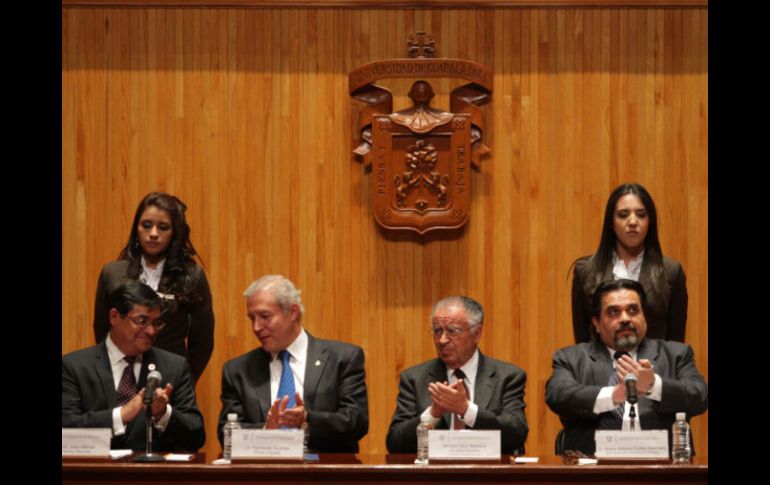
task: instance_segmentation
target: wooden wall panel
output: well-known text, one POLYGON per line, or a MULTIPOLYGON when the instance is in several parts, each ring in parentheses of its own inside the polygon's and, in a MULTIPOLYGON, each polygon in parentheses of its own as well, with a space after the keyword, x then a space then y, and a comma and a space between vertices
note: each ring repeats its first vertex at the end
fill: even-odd
MULTIPOLYGON (((362 452, 384 452, 385 433, 394 408, 399 371, 436 355, 426 329, 431 302, 446 294, 466 293, 481 301, 488 314, 480 349, 488 354, 518 364, 527 370, 528 453, 549 455, 560 423, 543 402, 552 351, 571 343, 568 269, 572 261, 596 248, 604 203, 612 187, 624 181, 642 182, 658 203, 663 251, 683 262, 688 278, 690 304, 687 340, 694 346, 700 370, 708 376, 708 196, 707 9, 251 9, 73 8, 62 9, 62 354, 92 344, 93 295, 100 266, 116 257, 126 240, 135 204, 150 190, 166 190, 187 202, 193 242, 201 253, 212 288, 216 318, 215 352, 196 392, 207 423, 209 457, 220 451, 214 432, 219 408, 220 370, 225 361, 257 345, 245 315, 242 290, 260 274, 279 272, 291 277, 303 292, 306 328, 315 335, 359 343, 366 351, 371 430, 362 443, 362 452), (371 215, 370 173, 350 157, 357 108, 347 94, 347 72, 364 62, 405 55, 405 37, 414 30, 432 31, 441 56, 465 58, 487 64, 495 72, 493 101, 486 110, 491 156, 473 176, 472 218, 464 229, 443 234, 388 233, 378 229, 371 215)), ((705 416, 693 421, 698 453, 708 453, 708 422, 705 416)), ((409 81, 391 80, 382 83, 396 90, 396 110, 407 106, 409 81)), ((435 82, 437 106, 448 107, 448 94, 458 81, 435 82)))

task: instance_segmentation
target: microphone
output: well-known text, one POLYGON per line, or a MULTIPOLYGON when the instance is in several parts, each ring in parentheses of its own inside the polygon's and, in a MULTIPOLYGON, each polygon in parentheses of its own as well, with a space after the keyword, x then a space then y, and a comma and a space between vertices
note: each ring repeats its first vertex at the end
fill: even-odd
POLYGON ((148 373, 146 388, 143 401, 144 405, 151 405, 154 399, 154 392, 156 388, 160 387, 162 377, 160 373, 156 369, 148 373))
POLYGON ((624 381, 626 388, 626 400, 632 405, 638 403, 637 380, 637 376, 633 374, 628 374, 624 377, 624 381))

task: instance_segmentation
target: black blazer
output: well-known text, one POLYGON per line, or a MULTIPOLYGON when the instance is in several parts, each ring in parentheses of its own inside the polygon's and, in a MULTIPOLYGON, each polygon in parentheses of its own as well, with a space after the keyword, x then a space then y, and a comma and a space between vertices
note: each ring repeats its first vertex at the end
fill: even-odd
MULTIPOLYGON (((478 430, 497 429, 501 430, 501 450, 503 454, 510 454, 523 447, 528 433, 528 427, 525 414, 524 392, 526 381, 526 374, 524 370, 511 364, 479 354, 479 361, 476 379, 474 385, 474 401, 478 407, 478 414, 473 428, 478 430)), ((386 438, 387 450, 392 453, 416 453, 416 429, 421 415, 432 403, 428 390, 428 384, 435 381, 443 382, 447 380, 447 368, 440 359, 434 359, 407 369, 400 374, 399 392, 395 409, 386 438)), ((436 425, 436 429, 448 429, 451 417, 447 412, 436 425)))
MULTIPOLYGON (((613 367, 607 348, 599 341, 575 345, 557 350, 552 357, 553 372, 546 385, 546 402, 550 409, 558 415, 564 427, 563 449, 580 451, 591 456, 595 451, 594 432, 598 427, 601 414, 593 414, 593 408, 600 389, 607 385, 613 367)), ((684 411, 689 419, 706 411, 708 407, 708 385, 696 368, 692 348, 686 344, 645 338, 638 348, 637 359, 650 359, 656 373, 662 378, 662 397, 660 402, 640 396, 637 405, 637 413, 641 428, 645 430, 658 429, 670 430, 675 418, 675 413, 684 411)))
MULTIPOLYGON (((189 265, 187 277, 191 280, 191 286, 201 300, 199 302, 183 305, 164 299, 164 308, 163 319, 167 324, 159 333, 154 344, 154 348, 160 348, 187 357, 193 379, 197 382, 204 370, 213 351, 214 341, 214 317, 210 289, 203 269, 197 265, 189 265)), ((126 281, 137 280, 141 272, 141 265, 127 260, 119 260, 106 264, 101 270, 97 285, 93 324, 96 342, 101 342, 110 331, 108 296, 113 290, 126 281)), ((163 288, 159 288, 159 292, 164 292, 163 288)))
MULTIPOLYGON (((366 435, 369 426, 367 388, 366 388, 363 350, 358 346, 338 341, 317 339, 308 333, 308 349, 304 380, 303 399, 308 414, 309 434, 308 448, 321 452, 354 453, 359 451, 358 441, 366 435)), ((219 442, 223 441, 223 429, 228 413, 237 413, 242 428, 263 428, 271 405, 270 394, 270 355, 260 347, 224 363, 222 371, 221 411, 217 431, 219 442)))
MULTIPOLYGON (((62 357, 62 427, 87 428, 112 428, 112 411, 117 405, 116 391, 105 342, 101 341, 98 345, 70 353, 62 357)), ((144 354, 138 384, 140 388, 146 385, 147 366, 153 362, 162 376, 162 388, 169 382, 173 387, 170 402, 173 411, 164 432, 153 430, 153 451, 172 451, 195 452, 206 442, 202 416, 197 407, 194 390, 184 358, 162 350, 152 348, 144 354)), ((112 437, 111 449, 130 449, 144 452, 146 448, 146 414, 142 412, 126 426, 126 432, 120 436, 112 437)))
MULTIPOLYGON (((686 277, 680 262, 664 256, 663 260, 664 270, 664 277, 659 283, 660 292, 654 291, 650 271, 649 260, 644 258, 640 272, 639 281, 645 291, 646 303, 643 309, 648 328, 646 337, 683 342, 685 337, 688 303, 688 295, 686 285, 686 277)), ((572 309, 573 331, 576 343, 587 342, 591 340, 593 334, 591 330, 592 324, 590 306, 590 295, 585 293, 583 287, 585 280, 585 269, 589 256, 578 259, 574 266, 572 286, 572 309)), ((603 281, 614 279, 611 266, 605 270, 603 281)))

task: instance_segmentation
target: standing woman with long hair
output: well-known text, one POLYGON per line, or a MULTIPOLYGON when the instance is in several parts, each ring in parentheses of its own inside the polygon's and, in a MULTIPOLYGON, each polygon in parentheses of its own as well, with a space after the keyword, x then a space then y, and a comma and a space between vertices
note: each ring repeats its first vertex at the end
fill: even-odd
POLYGON ((93 325, 97 344, 106 337, 110 328, 108 298, 111 292, 125 280, 139 280, 153 288, 164 301, 163 320, 167 323, 158 335, 155 346, 186 357, 193 377, 196 382, 203 372, 212 354, 214 342, 214 317, 209 286, 203 268, 193 259, 198 256, 189 238, 190 230, 185 217, 186 205, 176 197, 162 192, 151 192, 144 197, 137 207, 128 242, 119 255, 118 260, 108 263, 102 268, 97 285, 93 325))
POLYGON ((599 246, 593 255, 580 258, 573 263, 572 306, 573 330, 576 342, 587 342, 595 337, 591 317, 590 296, 602 281, 625 278, 637 281, 643 286, 646 294, 646 302, 643 310, 648 326, 647 337, 684 342, 687 316, 688 298, 685 273, 679 262, 663 255, 658 236, 657 213, 653 200, 645 188, 639 184, 623 184, 614 189, 607 201, 599 246))

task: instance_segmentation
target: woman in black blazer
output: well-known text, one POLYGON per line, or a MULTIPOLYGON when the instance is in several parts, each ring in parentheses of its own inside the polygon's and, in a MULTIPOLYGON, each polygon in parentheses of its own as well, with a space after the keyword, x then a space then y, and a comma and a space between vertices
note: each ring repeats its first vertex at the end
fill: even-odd
POLYGON ((623 184, 614 189, 607 201, 599 246, 593 255, 580 258, 573 263, 572 304, 573 332, 577 343, 589 341, 595 337, 590 312, 590 295, 602 281, 623 277, 638 280, 642 285, 646 294, 644 312, 648 326, 647 337, 684 342, 687 316, 688 298, 685 273, 680 263, 673 259, 663 256, 658 236, 656 207, 646 188, 638 184, 623 184), (634 276, 634 267, 642 256, 638 277, 634 276), (614 271, 631 273, 617 276, 614 271))
POLYGON ((109 293, 126 280, 139 280, 154 288, 164 301, 163 319, 167 324, 158 335, 155 346, 186 357, 190 366, 191 374, 196 382, 205 369, 213 350, 214 317, 210 290, 204 271, 195 261, 197 254, 189 238, 190 230, 185 217, 186 205, 175 196, 159 192, 152 192, 143 198, 136 210, 128 242, 121 252, 117 260, 107 264, 102 268, 97 285, 93 327, 97 344, 105 338, 110 329, 108 299, 109 293))

